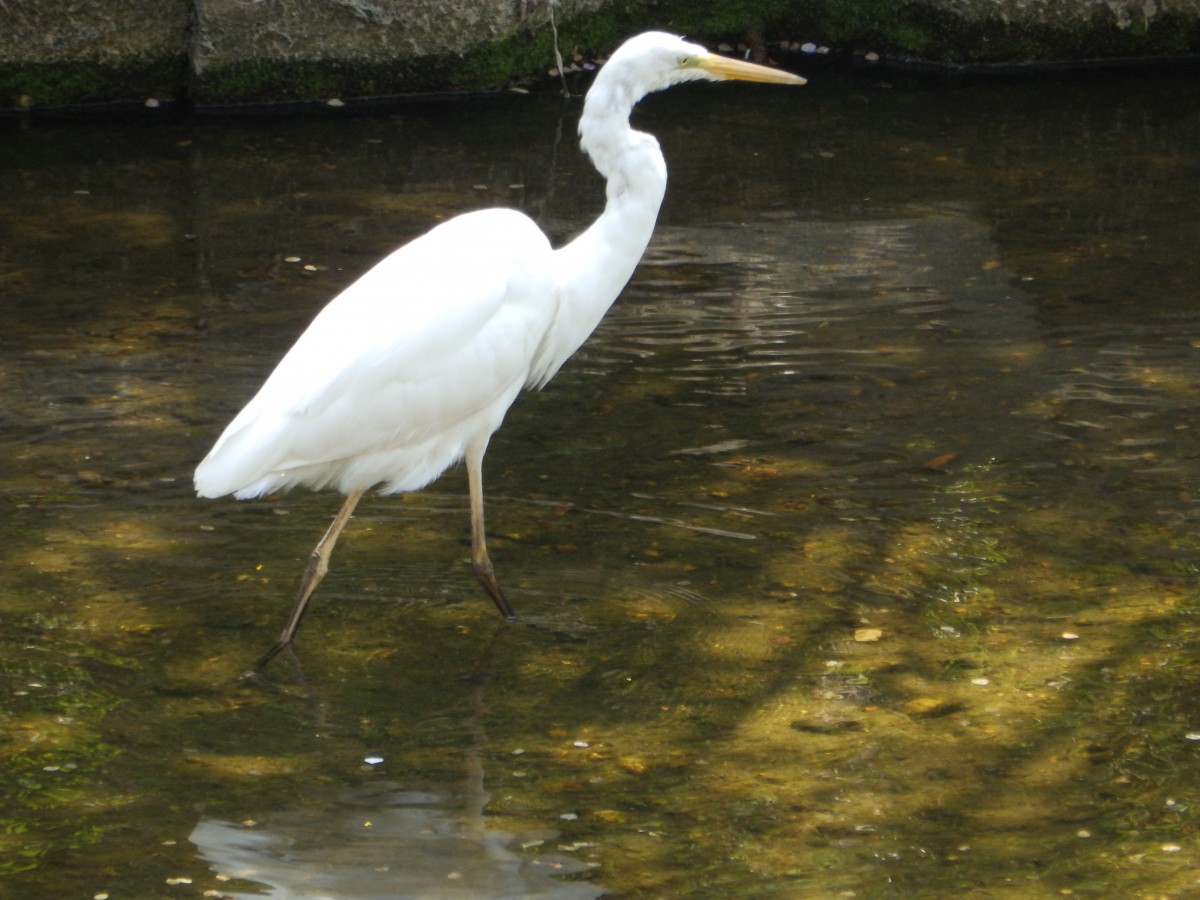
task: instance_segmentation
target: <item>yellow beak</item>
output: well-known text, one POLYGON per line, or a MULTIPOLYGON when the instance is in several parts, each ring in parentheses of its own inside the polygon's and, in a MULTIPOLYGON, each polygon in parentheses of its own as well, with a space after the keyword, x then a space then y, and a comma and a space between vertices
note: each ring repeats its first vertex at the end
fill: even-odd
POLYGON ((785 71, 714 54, 706 54, 697 58, 696 66, 721 78, 745 81, 769 83, 802 85, 806 83, 805 78, 785 71))

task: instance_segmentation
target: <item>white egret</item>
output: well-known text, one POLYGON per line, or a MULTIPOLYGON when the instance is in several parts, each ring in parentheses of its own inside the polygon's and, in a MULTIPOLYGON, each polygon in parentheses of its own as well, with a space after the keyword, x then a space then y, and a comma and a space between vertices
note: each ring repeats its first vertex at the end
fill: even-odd
POLYGON ((312 594, 326 572, 332 548, 364 492, 379 485, 383 494, 419 490, 463 458, 467 468, 474 572, 504 617, 515 616, 497 581, 485 544, 482 463, 489 440, 521 389, 543 387, 592 332, 630 278, 650 240, 667 182, 665 162, 656 139, 629 127, 630 110, 645 94, 687 81, 728 79, 803 85, 800 76, 713 54, 676 36, 651 31, 626 41, 603 66, 586 96, 579 125, 582 147, 607 182, 607 204, 598 219, 579 236, 556 251, 530 217, 511 209, 490 209, 457 216, 395 251, 328 303, 288 352, 254 398, 236 415, 194 474, 198 496, 250 498, 297 486, 336 489, 346 495, 344 504, 311 555, 282 636, 267 657, 292 641, 312 594))

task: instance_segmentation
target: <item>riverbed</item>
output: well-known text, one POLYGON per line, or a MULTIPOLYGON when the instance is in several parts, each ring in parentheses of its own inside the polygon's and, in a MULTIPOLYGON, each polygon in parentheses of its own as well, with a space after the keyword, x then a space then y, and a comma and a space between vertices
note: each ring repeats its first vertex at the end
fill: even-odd
POLYGON ((593 336, 544 391, 521 396, 492 442, 485 467, 491 557, 520 618, 505 624, 471 576, 465 473, 455 468, 420 494, 363 499, 294 646, 253 677, 244 676, 277 636, 306 559, 340 503, 336 494, 297 492, 244 502, 196 499, 190 473, 324 302, 394 248, 453 214, 496 204, 527 211, 558 244, 584 228, 601 208, 604 187, 576 146, 579 98, 516 94, 427 102, 369 114, 155 121, 0 121, 0 422, 1 891, 15 897, 913 897, 1186 896, 1200 888, 1200 695, 1197 691, 1200 440, 1200 95, 1191 76, 1151 72, 975 82, 828 71, 801 89, 698 84, 646 99, 634 120, 661 140, 671 177, 656 236, 630 285, 593 336))

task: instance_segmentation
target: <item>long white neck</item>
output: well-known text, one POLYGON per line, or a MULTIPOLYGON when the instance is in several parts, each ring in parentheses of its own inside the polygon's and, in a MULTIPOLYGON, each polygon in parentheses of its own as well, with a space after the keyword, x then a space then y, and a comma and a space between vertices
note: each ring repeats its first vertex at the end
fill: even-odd
POLYGON ((633 130, 629 124, 630 111, 641 95, 618 77, 606 79, 603 69, 587 95, 580 123, 581 146, 607 181, 607 201, 603 213, 585 232, 555 252, 555 269, 561 309, 545 346, 544 367, 537 382, 544 383, 587 338, 627 284, 650 241, 666 186, 666 165, 655 137, 633 130))

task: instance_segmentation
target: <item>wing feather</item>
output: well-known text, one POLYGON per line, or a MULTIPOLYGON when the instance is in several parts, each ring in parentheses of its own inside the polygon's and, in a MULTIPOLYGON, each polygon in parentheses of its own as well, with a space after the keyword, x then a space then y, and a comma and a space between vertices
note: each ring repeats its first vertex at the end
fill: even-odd
POLYGON ((299 483, 317 488, 333 484, 344 490, 386 481, 403 491, 424 485, 460 457, 466 442, 491 435, 529 374, 529 366, 556 312, 558 297, 549 273, 550 243, 527 216, 511 210, 486 210, 454 218, 396 251, 333 299, 315 318, 254 397, 228 427, 196 472, 196 487, 201 496, 251 496, 299 483))

